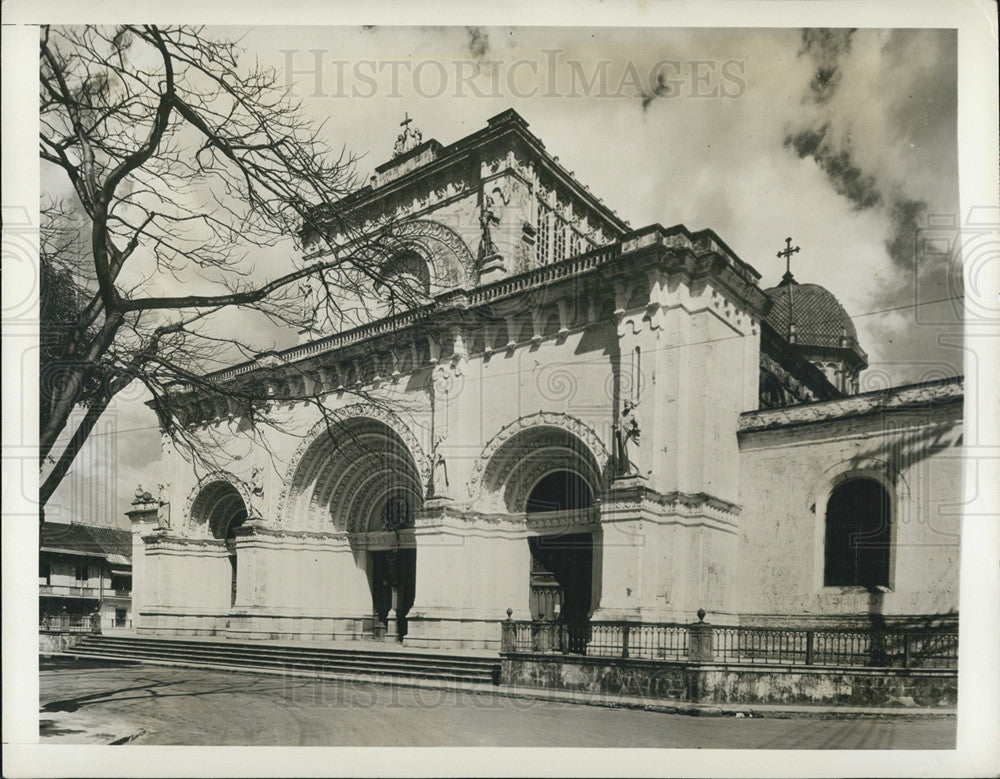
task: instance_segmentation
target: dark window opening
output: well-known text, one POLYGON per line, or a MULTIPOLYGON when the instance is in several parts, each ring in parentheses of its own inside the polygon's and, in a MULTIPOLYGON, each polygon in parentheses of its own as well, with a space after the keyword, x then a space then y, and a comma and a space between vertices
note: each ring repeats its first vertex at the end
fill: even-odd
POLYGON ((39 577, 43 584, 47 585, 51 585, 51 564, 46 561, 44 562, 40 562, 39 567, 39 577))
MULTIPOLYGON (((570 533, 559 535, 529 538, 529 550, 532 558, 530 574, 530 612, 533 620, 557 620, 569 628, 569 651, 580 652, 584 651, 589 633, 587 626, 592 606, 593 567, 594 563, 594 539, 592 533, 570 533)), ((532 491, 527 502, 527 513, 586 509, 593 505, 593 493, 587 482, 578 475, 569 471, 557 471, 542 478, 532 491)))
POLYGON ((593 505, 593 494, 587 482, 577 474, 569 471, 556 471, 541 479, 532 491, 527 501, 526 513, 585 509, 593 505))
POLYGON ((89 569, 87 565, 77 565, 75 568, 75 577, 76 581, 81 582, 87 582, 89 579, 89 569))
POLYGON ((131 590, 131 576, 111 574, 111 588, 114 590, 131 590))
POLYGON ((833 490, 827 503, 825 537, 824 582, 825 586, 862 586, 871 588, 889 586, 889 556, 891 537, 891 520, 889 495, 881 484, 872 479, 860 478, 847 481, 833 490))
POLYGON ((237 593, 237 555, 234 554, 229 556, 229 559, 231 567, 231 605, 235 605, 237 593))

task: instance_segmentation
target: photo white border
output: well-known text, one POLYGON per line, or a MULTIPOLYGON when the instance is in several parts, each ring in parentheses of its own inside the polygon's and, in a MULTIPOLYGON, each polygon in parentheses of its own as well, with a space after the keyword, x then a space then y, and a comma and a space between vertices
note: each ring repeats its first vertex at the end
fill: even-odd
MULTIPOLYGON (((1000 664, 997 657, 1000 632, 1000 497, 988 486, 1000 483, 1000 439, 997 416, 998 336, 967 340, 966 383, 977 391, 967 393, 966 427, 977 429, 978 495, 968 483, 962 539, 958 749, 937 751, 602 750, 354 748, 188 747, 131 746, 124 748, 38 745, 36 523, 27 520, 37 477, 28 441, 37 436, 37 397, 21 395, 38 373, 15 347, 21 336, 4 324, 3 377, 3 704, 4 773, 8 776, 170 776, 477 775, 892 776, 992 775, 1000 771, 1000 664)), ((3 179, 4 231, 10 229, 8 207, 25 206, 27 216, 38 225, 37 90, 37 23, 67 24, 162 21, 212 24, 355 25, 491 25, 803 27, 953 27, 959 30, 959 158, 961 214, 976 206, 997 207, 997 7, 987 0, 916 2, 904 0, 821 2, 715 2, 525 1, 469 5, 455 0, 404 4, 386 1, 358 4, 313 0, 263 6, 240 2, 74 2, 7 0, 3 5, 3 179)), ((31 268, 4 267, 4 311, 31 280, 31 268)), ((1000 279, 980 279, 979 295, 995 309, 1000 279)))

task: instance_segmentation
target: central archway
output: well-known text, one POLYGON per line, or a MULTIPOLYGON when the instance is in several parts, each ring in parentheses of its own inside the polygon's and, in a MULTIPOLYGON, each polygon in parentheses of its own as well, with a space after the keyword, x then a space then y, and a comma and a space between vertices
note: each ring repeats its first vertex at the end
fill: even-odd
POLYGON ((406 616, 415 598, 416 553, 412 522, 423 501, 422 479, 415 458, 400 434, 383 421, 369 417, 353 417, 333 422, 324 428, 305 451, 296 469, 290 486, 288 508, 282 522, 298 530, 341 533, 349 542, 356 566, 366 579, 371 598, 371 614, 378 624, 385 626, 395 617, 395 622, 387 627, 401 639, 406 634, 406 616))
MULTIPOLYGON (((569 532, 546 535, 531 536, 528 540, 532 559, 530 586, 530 612, 533 620, 556 619, 581 634, 592 610, 593 572, 593 532, 569 532)), ((593 506, 593 492, 588 483, 573 471, 555 471, 540 479, 528 496, 526 512, 529 522, 536 515, 551 512, 581 512, 593 506)))
POLYGON ((528 419, 531 423, 501 438, 499 445, 488 447, 490 456, 483 469, 479 494, 482 505, 515 517, 523 517, 526 538, 525 545, 530 561, 526 592, 530 616, 533 620, 556 621, 562 626, 560 633, 568 643, 563 648, 576 652, 584 651, 588 640, 590 616, 597 601, 594 544, 599 517, 595 502, 603 489, 602 469, 595 451, 602 451, 594 436, 588 441, 563 424, 545 424, 549 419, 565 423, 570 418, 555 414, 528 419))

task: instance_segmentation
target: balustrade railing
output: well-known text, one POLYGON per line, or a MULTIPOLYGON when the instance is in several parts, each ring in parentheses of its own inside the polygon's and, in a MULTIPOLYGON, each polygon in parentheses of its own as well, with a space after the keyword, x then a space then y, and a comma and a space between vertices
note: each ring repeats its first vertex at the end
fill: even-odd
POLYGON ((576 623, 545 621, 517 621, 509 619, 502 622, 501 652, 536 654, 559 653, 584 655, 595 657, 731 663, 761 663, 787 665, 898 667, 953 670, 957 668, 957 629, 953 627, 918 630, 855 630, 761 628, 740 626, 719 627, 703 622, 684 624, 597 621, 576 623))
POLYGON ((70 596, 92 598, 97 598, 100 594, 99 588, 88 586, 62 585, 39 584, 39 593, 45 595, 53 595, 70 596))
POLYGON ((40 618, 39 625, 40 630, 47 632, 95 633, 101 633, 101 617, 99 613, 89 614, 75 614, 64 613, 44 615, 40 618))

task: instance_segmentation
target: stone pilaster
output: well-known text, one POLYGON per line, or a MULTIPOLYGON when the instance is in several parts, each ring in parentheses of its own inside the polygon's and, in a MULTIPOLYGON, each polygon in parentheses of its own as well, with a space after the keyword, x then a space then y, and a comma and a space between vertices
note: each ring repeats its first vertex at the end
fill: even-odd
POLYGON ((633 477, 614 480, 600 506, 601 524, 599 543, 595 545, 595 574, 600 576, 600 603, 593 616, 593 620, 629 620, 649 622, 689 622, 703 606, 722 616, 733 613, 733 593, 731 584, 738 540, 737 527, 738 506, 713 499, 708 496, 661 492, 653 489, 642 479, 633 477))
POLYGON ((155 503, 133 503, 132 509, 125 513, 131 523, 132 543, 132 577, 131 606, 133 618, 133 628, 138 630, 143 622, 142 610, 152 597, 156 596, 149 578, 149 573, 146 562, 146 548, 143 538, 152 532, 158 526, 158 512, 159 506, 155 503))
POLYGON ((415 601, 408 615, 409 631, 405 643, 416 647, 461 646, 471 648, 499 648, 501 620, 505 618, 507 608, 512 608, 517 619, 526 618, 528 613, 530 556, 522 527, 516 529, 512 523, 465 514, 451 501, 429 501, 418 514, 414 531, 417 551, 415 601))

